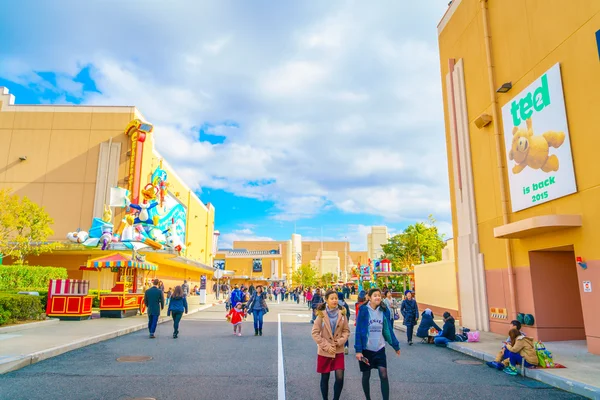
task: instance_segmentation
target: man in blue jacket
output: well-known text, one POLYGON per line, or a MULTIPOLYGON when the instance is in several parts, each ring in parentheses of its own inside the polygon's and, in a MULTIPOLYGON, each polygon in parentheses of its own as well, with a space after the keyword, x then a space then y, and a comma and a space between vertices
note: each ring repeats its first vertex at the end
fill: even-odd
POLYGON ((243 292, 241 291, 237 285, 236 285, 234 289, 231 294, 230 300, 232 309, 233 308, 235 308, 236 304, 240 302, 243 302, 244 296, 243 292))
POLYGON ((155 338, 155 332, 157 325, 158 320, 161 311, 164 307, 164 301, 163 292, 157 287, 159 283, 158 279, 152 280, 153 286, 146 291, 144 295, 144 302, 147 308, 148 317, 149 323, 148 321, 149 337, 151 338, 155 338))

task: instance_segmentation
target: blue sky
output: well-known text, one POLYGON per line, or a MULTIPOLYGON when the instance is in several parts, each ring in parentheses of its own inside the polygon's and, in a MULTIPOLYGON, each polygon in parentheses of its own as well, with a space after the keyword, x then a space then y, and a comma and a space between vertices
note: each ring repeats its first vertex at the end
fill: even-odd
POLYGON ((27 13, 32 1, 10 2, 0 17, 0 86, 7 86, 18 104, 70 104, 135 105, 155 127, 157 149, 204 201, 215 204, 217 229, 221 230, 222 246, 244 239, 287 239, 294 230, 309 238, 332 240, 348 239, 354 249, 364 249, 369 225, 386 225, 395 232, 434 213, 443 232, 450 233, 451 228, 436 31, 436 25, 446 9, 447 0, 406 3, 388 0, 376 8, 355 1, 257 2, 221 1, 173 3, 155 0, 143 2, 62 1, 58 4, 37 2, 38 14, 27 13), (10 16, 30 14, 27 25, 10 16))

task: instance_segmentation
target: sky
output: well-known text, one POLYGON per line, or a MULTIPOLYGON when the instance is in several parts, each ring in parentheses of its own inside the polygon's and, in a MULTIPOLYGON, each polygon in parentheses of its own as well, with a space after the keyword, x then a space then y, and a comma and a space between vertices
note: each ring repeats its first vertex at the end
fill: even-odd
POLYGON ((243 1, 73 0, 42 1, 24 0, 4 4, 0 19, 0 86, 7 86, 19 104, 135 105, 155 128, 157 149, 192 190, 216 207, 216 227, 221 233, 219 247, 230 247, 234 240, 287 240, 294 231, 307 240, 349 240, 353 250, 366 250, 366 236, 372 225, 387 225, 392 233, 401 232, 406 226, 434 214, 441 232, 451 237, 451 219, 436 25, 447 8, 448 0, 397 1, 383 0, 377 2, 322 0, 243 1))

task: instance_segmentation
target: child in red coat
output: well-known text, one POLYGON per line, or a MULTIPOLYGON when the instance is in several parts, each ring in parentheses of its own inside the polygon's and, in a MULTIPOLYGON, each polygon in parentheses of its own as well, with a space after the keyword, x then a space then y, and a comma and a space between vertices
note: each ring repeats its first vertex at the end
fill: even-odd
POLYGON ((231 322, 233 326, 233 334, 239 336, 243 336, 241 335, 242 323, 243 319, 246 315, 241 302, 237 303, 235 308, 232 308, 226 316, 227 320, 231 322))

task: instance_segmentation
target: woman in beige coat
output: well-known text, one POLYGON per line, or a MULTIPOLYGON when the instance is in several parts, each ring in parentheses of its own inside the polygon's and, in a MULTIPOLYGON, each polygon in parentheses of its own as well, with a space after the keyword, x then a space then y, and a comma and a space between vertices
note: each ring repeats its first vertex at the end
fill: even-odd
POLYGON ((335 371, 334 396, 333 400, 339 400, 342 391, 345 367, 344 358, 344 346, 349 337, 350 333, 348 322, 348 317, 344 308, 338 305, 338 297, 337 292, 330 290, 325 293, 324 297, 325 303, 320 305, 316 311, 316 318, 313 326, 312 333, 313 340, 317 343, 317 372, 321 374, 320 388, 324 400, 328 400, 329 379, 331 371, 335 371))

